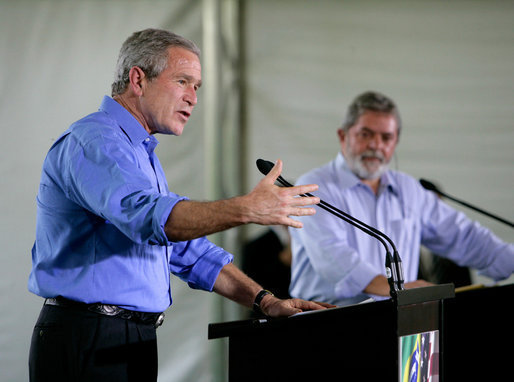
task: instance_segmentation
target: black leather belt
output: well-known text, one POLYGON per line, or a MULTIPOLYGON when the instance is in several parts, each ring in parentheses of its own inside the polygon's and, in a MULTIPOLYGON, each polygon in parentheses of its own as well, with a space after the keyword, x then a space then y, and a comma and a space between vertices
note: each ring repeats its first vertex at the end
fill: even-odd
POLYGON ((116 317, 141 323, 148 324, 152 324, 156 328, 162 325, 165 316, 164 312, 160 313, 148 313, 128 310, 117 306, 98 303, 88 304, 85 303, 67 299, 59 296, 55 298, 49 298, 45 300, 45 305, 50 305, 64 307, 70 307, 78 309, 85 310, 112 317, 116 317))

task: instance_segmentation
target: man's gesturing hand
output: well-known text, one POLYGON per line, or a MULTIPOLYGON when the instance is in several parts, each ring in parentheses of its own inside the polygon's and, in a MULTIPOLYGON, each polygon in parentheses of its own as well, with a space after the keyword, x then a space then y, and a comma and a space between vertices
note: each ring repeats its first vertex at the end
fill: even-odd
POLYGON ((289 187, 280 187, 274 184, 282 170, 282 160, 277 160, 276 164, 270 171, 255 187, 251 192, 243 197, 246 199, 244 204, 248 208, 247 215, 251 222, 264 225, 283 225, 300 228, 304 225, 300 222, 289 217, 291 216, 305 216, 312 215, 317 211, 312 207, 305 207, 320 203, 319 197, 298 197, 300 195, 317 190, 318 186, 314 184, 289 187))

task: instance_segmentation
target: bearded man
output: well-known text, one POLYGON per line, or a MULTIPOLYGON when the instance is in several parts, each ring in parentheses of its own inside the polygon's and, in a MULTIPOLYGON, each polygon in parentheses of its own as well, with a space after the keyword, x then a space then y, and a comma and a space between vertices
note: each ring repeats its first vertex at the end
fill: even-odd
MULTIPOLYGON (((401 127, 401 120, 395 103, 385 95, 375 92, 367 92, 358 96, 349 107, 344 123, 338 131, 341 150, 334 160, 298 178, 298 184, 314 183, 320 185, 315 195, 333 205, 383 232, 393 240, 402 258, 406 288, 429 285, 426 281, 417 279, 421 243, 432 251, 461 265, 477 269, 486 276, 498 281, 508 277, 514 272, 514 245, 505 243, 488 230, 442 202, 433 192, 426 191, 412 176, 387 168, 398 143, 401 127)), ((292 241, 292 273, 290 289, 290 295, 310 300, 321 300, 341 306, 359 302, 370 298, 381 299, 389 296, 390 288, 385 275, 385 250, 380 242, 329 213, 321 211, 314 216, 300 218, 304 226, 303 230, 290 230, 292 241)))

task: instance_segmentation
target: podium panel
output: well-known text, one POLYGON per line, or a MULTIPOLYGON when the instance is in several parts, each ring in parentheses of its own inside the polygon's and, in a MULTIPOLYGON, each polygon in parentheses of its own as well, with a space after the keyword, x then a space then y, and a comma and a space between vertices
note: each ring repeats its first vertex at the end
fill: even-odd
POLYGON ((421 288, 416 292, 407 292, 396 301, 390 300, 380 301, 305 313, 286 318, 236 321, 236 322, 209 324, 209 339, 229 337, 229 381, 275 381, 312 380, 317 381, 346 380, 351 377, 364 381, 400 381, 400 365, 399 361, 401 337, 413 334, 436 331, 443 337, 441 324, 442 298, 451 297, 453 290, 453 285, 429 288, 421 288))
POLYGON ((396 356, 398 351, 395 330, 394 306, 389 300, 358 306, 339 308, 282 319, 266 321, 252 320, 244 327, 228 331, 229 343, 229 381, 274 381, 305 380, 310 377, 314 380, 333 380, 337 376, 342 377, 349 374, 356 375, 360 373, 370 378, 381 377, 393 381, 397 373, 396 356))
POLYGON ((512 370, 513 352, 511 347, 514 342, 514 317, 512 313, 514 298, 514 284, 484 288, 455 293, 455 298, 445 301, 444 305, 443 320, 445 327, 445 333, 444 343, 445 355, 443 365, 443 371, 447 381, 505 381, 514 379, 512 370))

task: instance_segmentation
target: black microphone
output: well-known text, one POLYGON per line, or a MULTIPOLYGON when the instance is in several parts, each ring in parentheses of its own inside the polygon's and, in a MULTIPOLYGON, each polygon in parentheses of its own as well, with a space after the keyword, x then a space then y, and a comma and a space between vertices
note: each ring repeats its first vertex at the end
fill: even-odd
MULTIPOLYGON (((397 290, 404 290, 404 283, 403 270, 401 260, 397 250, 394 244, 390 238, 380 231, 374 228, 346 213, 320 199, 319 207, 339 218, 352 225, 381 242, 386 251, 386 259, 385 264, 388 282, 390 286, 390 291, 391 297, 396 298, 397 290), (383 238, 387 240, 393 249, 393 256, 383 238)), ((267 175, 274 166, 272 162, 261 159, 255 161, 260 172, 267 175)), ((287 188, 294 186, 279 175, 277 181, 287 188)), ((304 197, 311 196, 315 196, 309 193, 299 195, 304 197)))
POLYGON ((514 223, 508 221, 491 213, 490 213, 468 203, 451 196, 441 191, 436 185, 429 181, 424 179, 420 179, 419 181, 422 186, 427 190, 432 191, 441 196, 445 197, 458 203, 464 206, 490 217, 510 226, 510 227, 514 227, 514 223))

